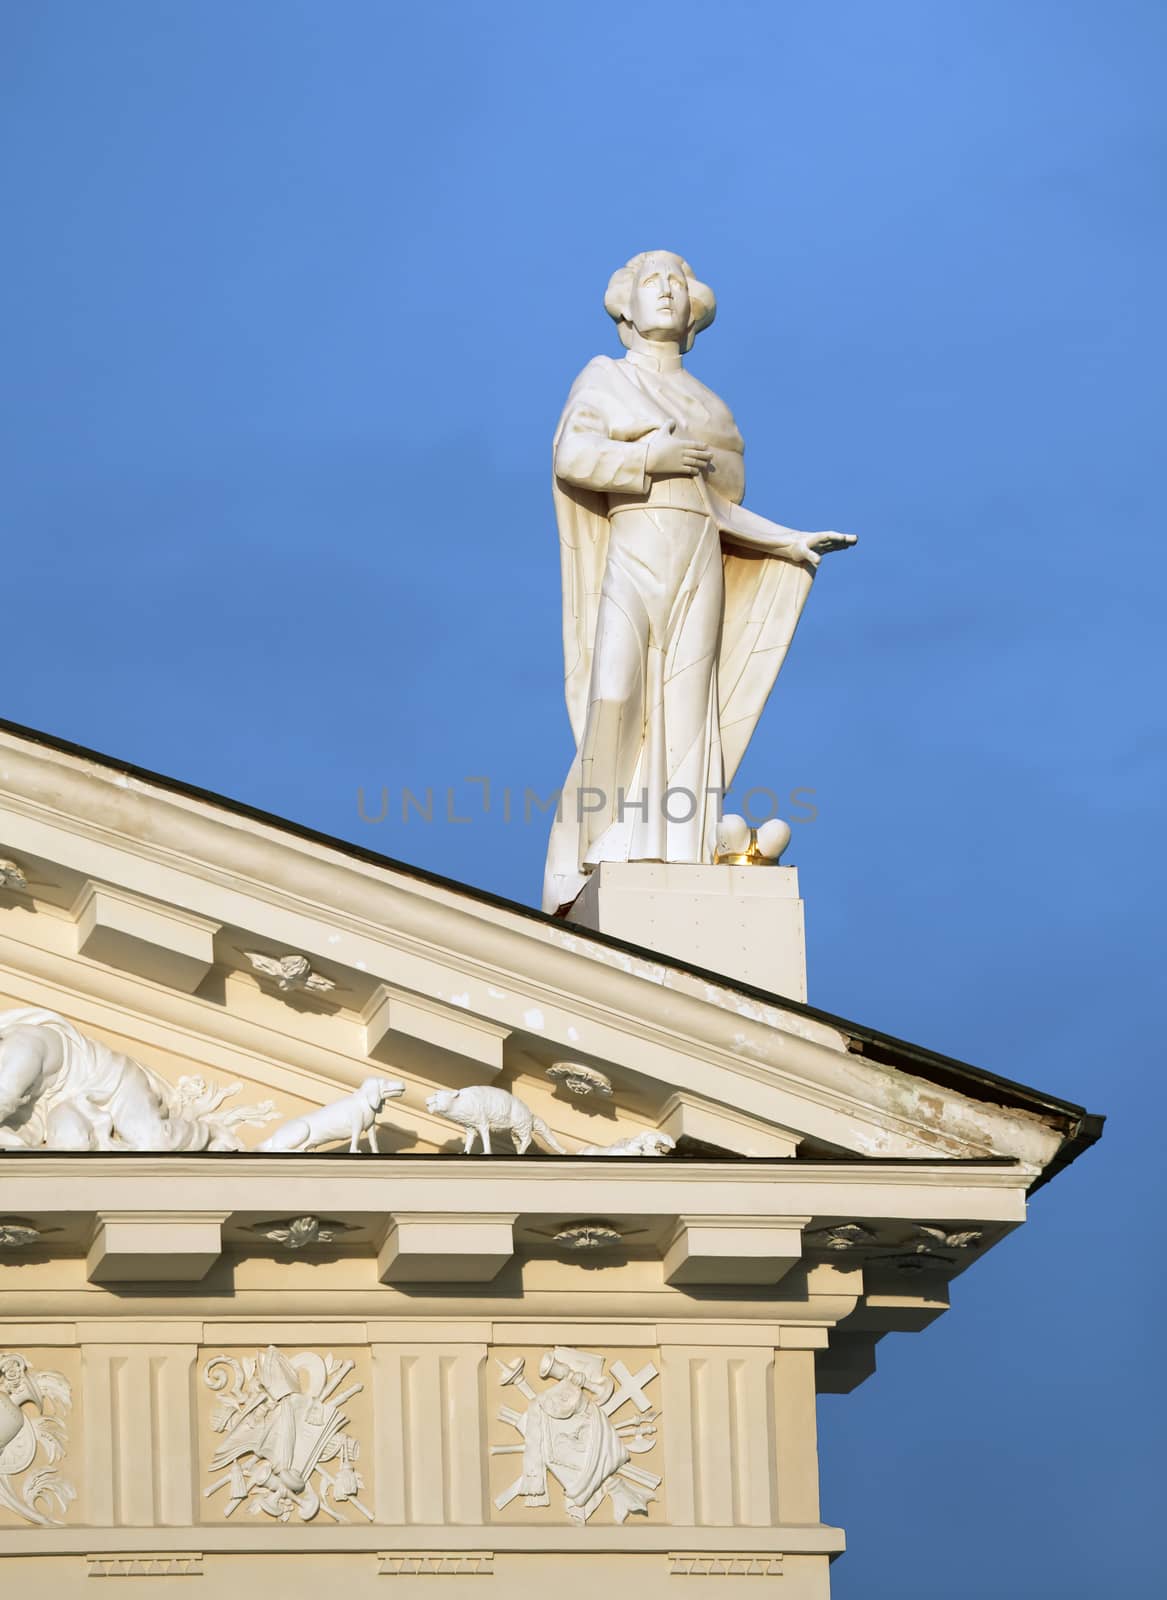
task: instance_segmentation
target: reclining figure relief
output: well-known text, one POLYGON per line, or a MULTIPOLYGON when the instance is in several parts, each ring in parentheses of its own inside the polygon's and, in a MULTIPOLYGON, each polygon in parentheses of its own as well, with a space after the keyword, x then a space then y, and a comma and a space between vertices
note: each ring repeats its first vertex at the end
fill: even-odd
POLYGON ((184 1076, 173 1086, 157 1072, 100 1041, 84 1036, 68 1020, 49 1010, 29 1006, 0 1013, 0 1148, 46 1148, 51 1150, 238 1151, 245 1147, 233 1129, 242 1125, 261 1126, 277 1116, 271 1102, 222 1110, 223 1102, 241 1089, 238 1082, 222 1088, 198 1076, 184 1076))

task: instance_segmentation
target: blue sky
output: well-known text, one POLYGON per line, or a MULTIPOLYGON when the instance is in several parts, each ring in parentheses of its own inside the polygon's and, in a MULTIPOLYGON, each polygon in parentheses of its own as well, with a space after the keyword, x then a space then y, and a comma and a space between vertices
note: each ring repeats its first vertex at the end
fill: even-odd
POLYGON ((1105 1142, 1034 1200, 1031 1224, 956 1285, 953 1311, 925 1334, 885 1340, 876 1378, 821 1408, 825 1517, 847 1526, 852 1552, 833 1569, 840 1600, 1039 1600, 1150 1593, 1162 1445, 1160 1289, 1163 845, 1162 489, 1165 8, 1136 0, 917 0, 566 5, 222 0, 6 1, 0 5, 0 168, 6 225, 0 496, 6 545, 0 713, 523 901, 538 902, 545 825, 502 820, 500 790, 554 789, 571 756, 561 688, 558 556, 549 495, 549 440, 570 379, 592 354, 618 349, 601 300, 609 271, 643 247, 680 249, 721 302, 690 363, 733 406, 746 438, 750 505, 791 525, 858 532, 859 550, 830 560, 744 768, 744 783, 814 789, 817 818, 794 829, 807 909, 813 1002, 1111 1114, 1105 1142), (435 821, 400 821, 404 787, 435 790, 435 821), (496 802, 486 817, 471 774, 491 777, 496 802))

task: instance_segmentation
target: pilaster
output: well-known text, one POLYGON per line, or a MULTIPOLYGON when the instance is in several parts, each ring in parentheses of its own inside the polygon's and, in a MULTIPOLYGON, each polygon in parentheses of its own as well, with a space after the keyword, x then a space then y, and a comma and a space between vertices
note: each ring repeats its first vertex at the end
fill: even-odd
POLYGON ((188 1526, 198 1521, 195 1488, 197 1447, 194 1429, 193 1374, 197 1351, 193 1344, 88 1344, 82 1346, 81 1402, 84 1414, 84 1492, 87 1521, 97 1526, 188 1526))

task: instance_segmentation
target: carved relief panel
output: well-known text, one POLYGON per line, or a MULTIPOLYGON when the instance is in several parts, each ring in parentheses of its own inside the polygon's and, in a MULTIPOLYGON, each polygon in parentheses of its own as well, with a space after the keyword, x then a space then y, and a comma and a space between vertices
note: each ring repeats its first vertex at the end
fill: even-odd
POLYGON ((559 1344, 548 1348, 492 1348, 487 1377, 491 1512, 493 1521, 523 1524, 605 1522, 661 1522, 666 1520, 663 1450, 658 1357, 654 1350, 580 1349, 559 1344))
POLYGON ((78 1520, 76 1505, 81 1462, 75 1411, 78 1365, 76 1352, 65 1349, 22 1349, 0 1345, 0 1527, 51 1527, 78 1520))
POLYGON ((369 1387, 369 1354, 365 1349, 314 1350, 272 1346, 199 1352, 198 1377, 200 1467, 199 1520, 222 1523, 242 1514, 291 1524, 372 1522, 374 1518, 373 1421, 369 1387))

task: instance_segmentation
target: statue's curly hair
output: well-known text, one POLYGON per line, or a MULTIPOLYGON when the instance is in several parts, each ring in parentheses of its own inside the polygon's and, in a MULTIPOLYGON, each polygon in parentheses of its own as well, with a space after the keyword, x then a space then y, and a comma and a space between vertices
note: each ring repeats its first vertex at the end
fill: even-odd
POLYGON ((688 263, 674 251, 646 251, 638 254, 612 274, 605 294, 604 305, 609 314, 619 325, 622 340, 626 343, 625 330, 631 323, 631 296, 636 277, 648 257, 652 255, 671 255, 680 263, 687 282, 691 311, 689 327, 683 346, 685 353, 690 350, 697 334, 713 322, 716 312, 716 298, 711 288, 696 279, 688 263))

